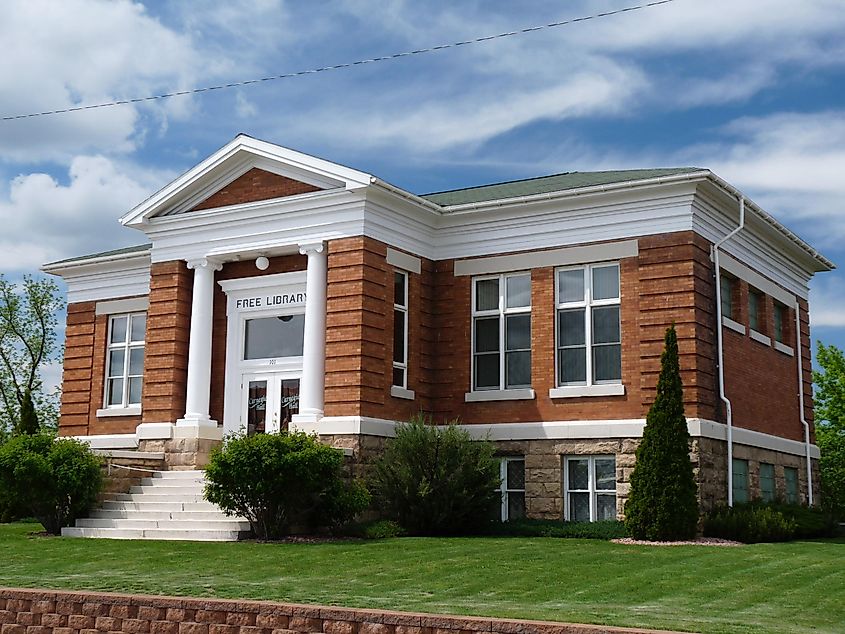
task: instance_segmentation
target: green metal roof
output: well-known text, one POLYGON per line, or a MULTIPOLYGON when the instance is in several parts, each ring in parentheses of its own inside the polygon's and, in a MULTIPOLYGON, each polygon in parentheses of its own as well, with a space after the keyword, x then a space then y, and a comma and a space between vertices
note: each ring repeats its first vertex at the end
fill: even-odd
POLYGON ((53 262, 46 266, 53 266, 69 264, 113 256, 128 255, 135 253, 141 253, 150 250, 152 245, 148 243, 147 244, 137 245, 76 257, 53 262))
POLYGON ((702 168, 690 167, 584 172, 569 172, 547 176, 486 185, 421 195, 421 197, 441 206, 461 205, 533 195, 608 184, 629 182, 702 171, 702 168))

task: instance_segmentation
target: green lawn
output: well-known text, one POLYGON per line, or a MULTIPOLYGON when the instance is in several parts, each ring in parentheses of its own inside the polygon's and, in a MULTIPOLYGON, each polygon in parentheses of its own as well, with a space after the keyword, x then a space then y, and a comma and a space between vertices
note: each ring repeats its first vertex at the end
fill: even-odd
POLYGON ((714 632, 845 632, 845 540, 765 544, 736 548, 623 546, 601 541, 542 538, 415 538, 307 544, 143 542, 50 538, 29 535, 41 527, 34 524, 0 525, 0 585, 230 598, 245 598, 460 614, 498 616, 714 632))

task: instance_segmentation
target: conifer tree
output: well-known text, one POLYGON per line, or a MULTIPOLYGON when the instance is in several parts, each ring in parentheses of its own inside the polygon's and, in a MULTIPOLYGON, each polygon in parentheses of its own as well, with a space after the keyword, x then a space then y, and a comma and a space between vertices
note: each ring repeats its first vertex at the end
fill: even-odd
POLYGON ((636 452, 636 464, 630 480, 631 488, 625 507, 626 525, 634 538, 656 541, 689 539, 695 536, 699 514, 697 496, 697 488, 689 455, 689 434, 684 413, 682 384, 680 374, 677 335, 673 324, 666 331, 656 398, 648 413, 642 440, 636 452))
POLYGON ((39 432, 40 427, 37 414, 30 390, 26 390, 20 410, 19 420, 16 432, 22 435, 33 435, 39 432))

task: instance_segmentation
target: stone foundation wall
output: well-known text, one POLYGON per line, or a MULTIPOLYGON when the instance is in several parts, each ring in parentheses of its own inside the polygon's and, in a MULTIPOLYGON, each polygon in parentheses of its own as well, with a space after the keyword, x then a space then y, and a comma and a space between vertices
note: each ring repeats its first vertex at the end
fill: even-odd
POLYGON ((169 470, 189 470, 202 469, 208 464, 211 452, 213 448, 222 444, 221 440, 198 438, 173 438, 168 440, 140 440, 139 445, 139 450, 145 452, 157 452, 164 453, 165 468, 169 470))
POLYGON ((104 476, 104 488, 100 496, 119 493, 128 493, 131 487, 139 485, 144 477, 152 477, 154 471, 159 471, 165 468, 164 460, 145 457, 141 458, 114 457, 105 456, 102 468, 104 476))
POLYGON ((126 632, 139 634, 471 634, 478 632, 506 634, 659 634, 654 630, 479 617, 470 617, 237 600, 221 600, 82 592, 49 591, 0 588, 0 633, 5 634, 70 634, 106 632, 126 632))
MULTIPOLYGON (((697 437, 693 442, 693 453, 698 456, 697 473, 702 511, 711 510, 714 506, 727 504, 727 445, 725 441, 697 437)), ((749 479, 748 486, 750 499, 759 498, 760 493, 759 478, 760 463, 768 463, 774 465, 776 496, 784 499, 786 495, 784 472, 785 467, 795 468, 798 472, 799 500, 806 504, 808 488, 805 457, 733 443, 733 457, 749 461, 749 479)), ((814 502, 818 505, 819 487, 819 475, 818 460, 812 460, 812 470, 814 502)))

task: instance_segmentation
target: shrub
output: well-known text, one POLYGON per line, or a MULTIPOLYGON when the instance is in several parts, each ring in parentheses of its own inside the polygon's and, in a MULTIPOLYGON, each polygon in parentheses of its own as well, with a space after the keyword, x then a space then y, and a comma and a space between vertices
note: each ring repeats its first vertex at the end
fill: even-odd
POLYGON ((345 534, 354 537, 366 539, 385 539, 403 536, 405 533, 401 526, 395 521, 381 519, 354 525, 349 527, 345 534))
POLYGON ((521 519, 495 524, 490 532, 495 535, 519 537, 542 537, 595 539, 608 540, 627 537, 628 533, 624 523, 616 520, 608 520, 593 522, 564 522, 553 520, 537 520, 521 519))
POLYGON ((697 532, 698 514, 697 488, 689 455, 689 434, 684 414, 683 393, 679 365, 677 336, 674 325, 666 330, 664 350, 661 357, 661 371, 658 381, 656 398, 648 413, 642 440, 636 452, 636 463, 630 479, 630 493, 625 505, 626 525, 633 538, 649 540, 679 540, 693 538, 697 532))
POLYGON ((248 519, 253 533, 260 539, 273 540, 288 535, 292 529, 312 529, 316 527, 335 527, 346 522, 369 505, 369 495, 359 483, 348 484, 343 481, 343 456, 339 451, 322 444, 314 437, 301 432, 292 433, 245 435, 228 438, 222 447, 213 450, 206 472, 205 498, 218 505, 229 515, 239 515, 248 519))
POLYGON ((84 516, 95 503, 102 486, 101 460, 85 444, 73 439, 63 438, 56 439, 45 433, 29 436, 19 436, 11 439, 0 448, 0 490, 4 490, 9 508, 21 510, 37 519, 49 534, 60 534, 62 527, 70 525, 78 518, 84 516))
POLYGON ((719 507, 707 515, 704 524, 704 535, 748 543, 788 541, 793 538, 797 529, 797 523, 792 519, 787 517, 781 512, 769 506, 750 504, 745 504, 732 507, 719 507))
POLYGON ((476 441, 453 424, 440 427, 431 424, 431 420, 423 415, 416 415, 409 424, 398 425, 395 438, 375 465, 372 480, 372 487, 385 516, 396 521, 410 534, 425 535, 465 534, 479 531, 492 520, 490 510, 500 499, 497 489, 500 483, 499 467, 494 455, 494 445, 488 440, 476 441))

